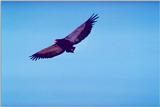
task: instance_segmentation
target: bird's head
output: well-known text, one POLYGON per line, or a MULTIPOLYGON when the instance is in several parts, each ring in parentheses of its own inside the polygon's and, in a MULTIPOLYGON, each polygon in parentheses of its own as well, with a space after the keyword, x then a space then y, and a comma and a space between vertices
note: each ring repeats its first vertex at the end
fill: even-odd
POLYGON ((56 43, 59 41, 57 39, 53 41, 56 43))
POLYGON ((60 39, 55 39, 54 43, 55 42, 56 43, 60 41, 60 39))
POLYGON ((56 38, 55 43, 59 43, 57 42, 61 43, 64 42, 64 39, 57 39, 56 38))

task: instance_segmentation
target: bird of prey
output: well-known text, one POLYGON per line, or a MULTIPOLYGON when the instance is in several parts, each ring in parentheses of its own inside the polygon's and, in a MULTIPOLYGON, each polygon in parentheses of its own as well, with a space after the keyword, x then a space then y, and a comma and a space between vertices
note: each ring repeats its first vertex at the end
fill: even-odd
POLYGON ((66 51, 68 53, 74 53, 75 48, 74 45, 78 44, 80 42, 88 36, 91 31, 91 30, 93 26, 96 21, 97 17, 98 18, 100 17, 96 14, 92 14, 92 16, 77 28, 71 33, 69 35, 62 39, 56 39, 54 44, 44 49, 43 49, 29 57, 31 58, 31 59, 36 61, 37 60, 41 58, 51 58, 61 54, 66 51))

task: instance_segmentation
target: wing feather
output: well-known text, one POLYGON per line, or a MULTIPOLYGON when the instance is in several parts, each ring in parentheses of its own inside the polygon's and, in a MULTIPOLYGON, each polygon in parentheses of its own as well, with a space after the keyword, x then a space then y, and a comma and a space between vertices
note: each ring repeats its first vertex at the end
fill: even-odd
POLYGON ((77 28, 70 34, 66 37, 64 38, 66 39, 73 43, 73 44, 77 44, 87 37, 91 31, 91 30, 93 26, 96 21, 97 18, 99 18, 97 14, 93 14, 88 20, 77 28))
POLYGON ((30 56, 32 60, 36 60, 35 61, 41 58, 51 58, 58 55, 62 54, 64 51, 64 49, 63 49, 59 46, 56 44, 53 45, 48 47, 44 49, 43 49, 40 51, 36 53, 31 56, 30 56))

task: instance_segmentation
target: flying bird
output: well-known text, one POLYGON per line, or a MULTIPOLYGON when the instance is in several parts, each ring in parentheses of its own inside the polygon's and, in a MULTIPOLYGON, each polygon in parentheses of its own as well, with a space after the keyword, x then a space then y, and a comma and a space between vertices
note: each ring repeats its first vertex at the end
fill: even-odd
POLYGON ((44 49, 43 49, 29 57, 31 58, 31 59, 36 61, 37 60, 41 58, 51 58, 61 54, 65 52, 66 51, 68 53, 74 53, 75 47, 73 46, 79 43, 89 35, 94 24, 99 17, 97 14, 92 14, 92 16, 77 28, 71 33, 69 35, 62 39, 56 39, 54 44, 44 49))

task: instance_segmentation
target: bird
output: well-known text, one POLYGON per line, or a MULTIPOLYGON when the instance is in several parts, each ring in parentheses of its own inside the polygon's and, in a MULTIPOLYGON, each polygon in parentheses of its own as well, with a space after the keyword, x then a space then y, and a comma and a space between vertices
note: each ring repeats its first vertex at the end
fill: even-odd
POLYGON ((74 53, 76 47, 73 45, 75 45, 79 43, 83 40, 89 35, 91 31, 93 26, 99 17, 98 14, 94 14, 94 12, 84 23, 79 26, 72 32, 64 38, 60 39, 55 39, 55 43, 52 45, 39 51, 34 54, 30 56, 30 60, 31 59, 35 61, 41 59, 48 58, 52 58, 61 54, 65 52, 70 53, 74 53))

